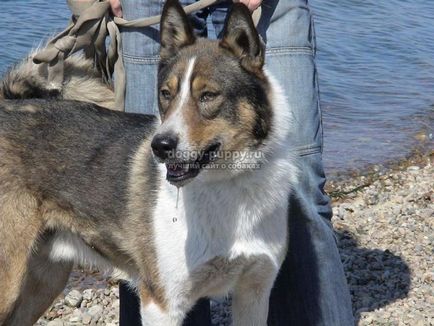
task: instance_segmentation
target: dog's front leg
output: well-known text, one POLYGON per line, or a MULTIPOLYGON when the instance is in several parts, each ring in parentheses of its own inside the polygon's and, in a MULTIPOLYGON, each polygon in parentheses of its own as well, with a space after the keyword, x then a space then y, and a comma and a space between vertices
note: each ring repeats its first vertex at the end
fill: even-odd
POLYGON ((140 299, 141 310, 141 316, 142 326, 153 326, 157 325, 172 326, 181 326, 188 310, 187 308, 183 309, 185 305, 175 303, 176 295, 168 299, 166 296, 158 295, 151 296, 145 286, 139 286, 138 290, 140 299))
POLYGON ((269 306, 269 298, 274 281, 277 276, 277 269, 270 263, 257 263, 242 275, 234 290, 232 298, 233 322, 233 326, 266 326, 269 306))
POLYGON ((149 303, 145 305, 141 305, 141 314, 142 326, 153 326, 157 325, 172 326, 181 326, 184 318, 184 314, 177 314, 176 312, 164 310, 158 305, 154 303, 149 303))

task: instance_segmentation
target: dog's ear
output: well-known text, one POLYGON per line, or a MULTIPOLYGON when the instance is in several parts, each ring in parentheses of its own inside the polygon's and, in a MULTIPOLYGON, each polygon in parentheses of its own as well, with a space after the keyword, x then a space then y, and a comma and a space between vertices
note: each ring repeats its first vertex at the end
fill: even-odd
POLYGON ((161 19, 160 28, 160 56, 163 61, 170 59, 183 47, 193 44, 195 41, 193 30, 188 20, 188 18, 178 0, 167 0, 164 6, 161 19))
POLYGON ((240 3, 233 4, 232 10, 227 19, 223 33, 223 37, 220 42, 220 46, 229 50, 240 59, 240 62, 243 67, 249 71, 257 73, 261 71, 264 64, 264 59, 265 47, 254 25, 250 12, 246 6, 240 3))

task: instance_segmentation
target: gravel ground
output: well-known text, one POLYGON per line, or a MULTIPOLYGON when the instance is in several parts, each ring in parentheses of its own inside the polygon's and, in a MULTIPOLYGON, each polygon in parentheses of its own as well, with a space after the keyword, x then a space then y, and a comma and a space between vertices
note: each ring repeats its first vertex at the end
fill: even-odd
MULTIPOLYGON (((334 200, 334 214, 333 223, 335 227, 342 259, 352 296, 354 314, 359 325, 410 325, 415 326, 434 325, 434 292, 433 288, 434 270, 433 258, 434 226, 434 176, 433 155, 405 164, 387 170, 376 167, 373 172, 367 175, 343 179, 329 184, 328 189, 334 200)), ((116 282, 104 278, 97 273, 86 274, 77 270, 72 275, 64 293, 35 325, 63 326, 70 325, 118 325, 119 298, 116 282)), ((214 325, 228 325, 230 321, 229 301, 212 302, 213 320, 214 325)))

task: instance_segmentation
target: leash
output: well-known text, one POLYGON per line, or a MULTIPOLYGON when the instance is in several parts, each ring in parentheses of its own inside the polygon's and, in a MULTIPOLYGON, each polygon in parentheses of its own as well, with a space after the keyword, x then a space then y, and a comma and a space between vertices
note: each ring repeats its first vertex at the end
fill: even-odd
MULTIPOLYGON (((33 57, 33 62, 37 64, 48 63, 48 81, 51 88, 61 89, 64 81, 64 62, 66 58, 82 49, 86 58, 94 60, 97 69, 101 72, 103 80, 114 87, 115 97, 115 107, 124 110, 125 87, 125 71, 122 59, 122 47, 119 27, 130 28, 142 28, 158 24, 161 20, 161 15, 128 21, 122 18, 114 17, 110 14, 110 3, 106 0, 90 0, 86 1, 66 0, 73 14, 71 20, 66 29, 51 39, 44 48, 33 57), (111 38, 110 46, 106 48, 106 39, 107 35, 111 38)), ((183 8, 187 15, 218 3, 222 0, 200 0, 183 8)), ((252 15, 255 25, 259 22, 261 11, 260 6, 252 15)))

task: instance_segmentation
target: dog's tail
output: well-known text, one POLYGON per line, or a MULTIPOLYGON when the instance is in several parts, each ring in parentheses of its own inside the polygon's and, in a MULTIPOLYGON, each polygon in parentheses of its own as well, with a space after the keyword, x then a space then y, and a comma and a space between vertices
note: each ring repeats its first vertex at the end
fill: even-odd
POLYGON ((38 52, 36 50, 20 63, 11 68, 0 82, 0 99, 22 99, 39 98, 48 99, 52 98, 90 102, 111 109, 116 109, 114 103, 114 90, 102 80, 101 75, 94 66, 93 61, 84 57, 82 54, 74 55, 67 58, 64 63, 64 80, 62 85, 53 85, 48 80, 48 65, 44 63, 40 64, 35 64, 32 57, 38 52))

